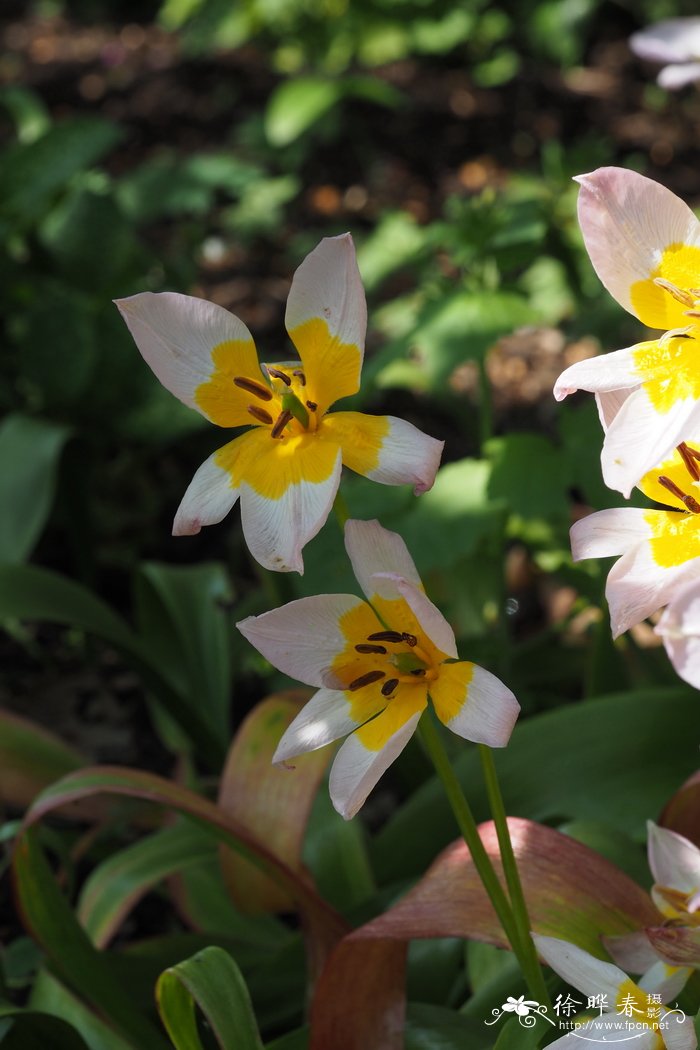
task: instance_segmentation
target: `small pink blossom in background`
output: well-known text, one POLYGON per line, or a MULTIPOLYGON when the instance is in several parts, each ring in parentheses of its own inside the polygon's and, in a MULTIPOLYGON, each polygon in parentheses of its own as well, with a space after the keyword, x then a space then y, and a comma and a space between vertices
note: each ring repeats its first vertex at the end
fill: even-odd
POLYGON ((679 89, 690 83, 700 80, 700 17, 682 17, 662 21, 637 32, 630 37, 629 44, 633 53, 643 60, 663 64, 664 68, 658 73, 657 82, 661 87, 671 90, 679 89))

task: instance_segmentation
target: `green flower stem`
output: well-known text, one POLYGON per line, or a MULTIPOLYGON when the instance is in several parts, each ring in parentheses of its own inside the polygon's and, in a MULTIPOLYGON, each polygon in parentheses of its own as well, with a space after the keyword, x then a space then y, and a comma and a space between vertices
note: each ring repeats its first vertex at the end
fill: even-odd
POLYGON ((522 951, 527 960, 527 970, 530 974, 534 985, 531 990, 539 1003, 549 1005, 549 997, 537 954, 530 932, 531 928, 526 902, 510 836, 505 809, 492 751, 487 745, 479 745, 480 757, 492 815, 496 829, 499 845, 500 854, 509 894, 513 918, 518 930, 518 935, 522 951))
POLYGON ((345 500, 338 489, 333 504, 333 509, 341 531, 341 533, 344 532, 344 526, 350 516, 350 514, 345 500))

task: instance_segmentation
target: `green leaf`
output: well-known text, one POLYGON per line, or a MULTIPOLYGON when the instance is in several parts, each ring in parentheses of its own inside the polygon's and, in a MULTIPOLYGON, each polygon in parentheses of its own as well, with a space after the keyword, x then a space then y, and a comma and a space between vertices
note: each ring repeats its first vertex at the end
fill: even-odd
POLYGON ((159 979, 156 992, 161 1017, 177 1050, 201 1050, 194 1017, 194 1002, 202 1010, 222 1050, 262 1050, 262 1045, 245 982, 236 964, 227 952, 217 947, 210 947, 164 972, 159 979))
POLYGON ((30 554, 46 523, 53 501, 59 458, 69 432, 65 427, 19 415, 9 415, 0 426, 0 562, 11 563, 21 562, 30 554))
POLYGON ((300 77, 285 81, 274 91, 268 103, 265 118, 265 132, 271 145, 278 147, 286 146, 298 138, 334 107, 344 94, 342 82, 316 77, 300 77))
POLYGON ((535 1050, 540 1044, 550 1030, 549 1026, 543 1021, 531 1028, 526 1028, 519 1023, 518 1019, 511 1016, 500 1031, 493 1050, 535 1050))
MULTIPOLYGON (((132 1044, 127 1042, 118 1035, 92 1010, 76 995, 44 968, 37 975, 31 995, 31 1004, 32 1008, 62 1019, 78 1030, 87 1042, 90 1050, 132 1050, 132 1044)), ((52 1044, 45 1044, 47 1050, 52 1044)))
POLYGON ((49 731, 7 711, 0 710, 0 799, 14 809, 23 810, 30 804, 39 792, 58 778, 87 764, 87 760, 49 731))
POLYGON ((8 1050, 46 1050, 47 1046, 54 1050, 88 1050, 88 1046, 79 1033, 68 1023, 50 1014, 30 1009, 0 1004, 0 1020, 10 1019, 14 1020, 9 1036, 2 1039, 2 1046, 8 1050))
POLYGON ((531 433, 511 433, 504 437, 493 439, 486 444, 486 453, 493 463, 487 491, 491 499, 505 501, 512 513, 526 519, 554 517, 568 520, 569 510, 567 498, 568 480, 565 461, 561 452, 546 438, 531 433))
POLYGON ((442 1007, 420 1003, 409 1003, 407 1008, 405 1050, 466 1050, 490 1050, 493 1040, 493 1032, 480 1021, 466 1018, 459 1013, 442 1007))
POLYGON ((27 928, 42 946, 58 976, 83 997, 87 998, 109 1021, 112 1027, 136 1048, 147 1047, 151 1050, 165 1050, 166 1044, 156 1026, 133 1006, 133 996, 126 991, 109 958, 95 949, 74 916, 68 903, 59 890, 34 833, 28 831, 17 842, 13 859, 16 892, 20 911, 27 928))

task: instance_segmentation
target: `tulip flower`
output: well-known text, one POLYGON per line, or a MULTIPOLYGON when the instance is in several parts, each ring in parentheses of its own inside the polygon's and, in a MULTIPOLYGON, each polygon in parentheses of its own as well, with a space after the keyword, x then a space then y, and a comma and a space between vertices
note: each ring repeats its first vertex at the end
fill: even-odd
POLYGON ((243 533, 251 553, 266 569, 303 572, 302 548, 325 523, 338 489, 342 465, 383 484, 412 483, 417 494, 431 488, 444 445, 399 418, 352 412, 327 413, 334 401, 358 392, 366 326, 366 304, 351 237, 347 235, 323 239, 296 270, 288 299, 285 324, 300 360, 260 366, 250 331, 237 317, 213 303, 176 293, 141 293, 116 302, 143 357, 166 388, 219 427, 253 427, 213 453, 197 471, 175 515, 174 535, 196 534, 205 525, 220 522, 240 497, 243 533))
POLYGON ((572 365, 563 372, 554 387, 557 401, 580 389, 594 392, 606 432, 601 458, 605 484, 629 497, 632 487, 659 461, 666 458, 690 431, 700 429, 700 372, 696 366, 700 352, 700 224, 688 206, 665 187, 636 173, 607 166, 577 178, 581 186, 578 213, 585 245, 599 278, 616 300, 649 327, 665 330, 661 337, 572 365))
POLYGON ((667 654, 679 676, 695 688, 700 689, 700 577, 693 578, 675 591, 672 598, 655 628, 656 633, 662 638, 667 654))
POLYGON ((378 779, 408 743, 430 698, 437 717, 455 733, 467 739, 497 747, 507 744, 520 707, 510 690, 491 673, 473 663, 458 660, 454 634, 447 621, 425 595, 417 570, 401 537, 382 528, 378 521, 350 521, 345 525, 345 544, 359 585, 367 600, 348 594, 323 595, 304 598, 238 624, 241 633, 280 671, 318 689, 283 735, 272 761, 279 763, 347 736, 335 758, 330 776, 330 794, 335 807, 347 820, 358 811, 378 779))
POLYGON ((556 973, 585 996, 598 1010, 598 1016, 577 1020, 577 1027, 549 1045, 548 1050, 580 1050, 625 1042, 641 1050, 696 1050, 697 1042, 692 1020, 676 1008, 665 1005, 679 993, 689 977, 690 970, 658 963, 636 983, 615 965, 600 960, 574 945, 559 939, 533 934, 533 939, 540 955, 556 973))

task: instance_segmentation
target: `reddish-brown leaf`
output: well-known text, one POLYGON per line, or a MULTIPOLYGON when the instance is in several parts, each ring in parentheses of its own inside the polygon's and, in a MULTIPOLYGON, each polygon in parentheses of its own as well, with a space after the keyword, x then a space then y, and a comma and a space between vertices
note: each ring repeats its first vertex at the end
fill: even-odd
POLYGON ((691 776, 671 798, 662 812, 659 823, 663 826, 679 833, 700 848, 700 771, 691 776))

